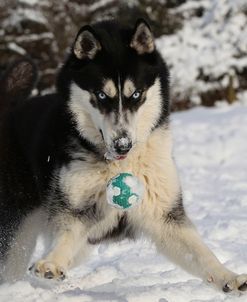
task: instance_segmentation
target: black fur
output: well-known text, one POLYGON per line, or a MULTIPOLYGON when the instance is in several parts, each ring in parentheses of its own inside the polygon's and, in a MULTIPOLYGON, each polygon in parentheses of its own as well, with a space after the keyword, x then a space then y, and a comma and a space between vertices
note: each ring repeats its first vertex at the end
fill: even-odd
POLYGON ((36 67, 32 60, 28 58, 22 58, 22 59, 13 63, 1 77, 0 82, 0 168, 0 262, 8 249, 15 230, 18 226, 23 216, 26 212, 26 206, 22 203, 18 204, 18 200, 22 200, 25 198, 27 204, 31 198, 35 198, 35 194, 32 190, 32 179, 27 182, 26 177, 29 172, 26 162, 20 154, 20 147, 17 142, 11 113, 9 111, 14 110, 18 105, 29 97, 37 81, 37 72, 36 67), (23 178, 21 182, 13 177, 18 170, 21 170, 23 178), (25 191, 26 185, 29 189, 26 193, 25 191))
POLYGON ((167 212, 165 212, 164 217, 165 222, 168 223, 174 223, 180 225, 180 224, 184 224, 187 220, 184 208, 183 203, 182 195, 180 194, 177 201, 171 211, 167 214, 167 212))

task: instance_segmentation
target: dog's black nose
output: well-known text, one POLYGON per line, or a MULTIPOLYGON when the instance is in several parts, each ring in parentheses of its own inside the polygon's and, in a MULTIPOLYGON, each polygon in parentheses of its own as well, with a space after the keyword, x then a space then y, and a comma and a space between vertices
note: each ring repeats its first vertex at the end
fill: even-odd
POLYGON ((127 137, 121 137, 114 140, 114 148, 116 152, 120 155, 124 155, 127 154, 132 147, 132 141, 127 137))

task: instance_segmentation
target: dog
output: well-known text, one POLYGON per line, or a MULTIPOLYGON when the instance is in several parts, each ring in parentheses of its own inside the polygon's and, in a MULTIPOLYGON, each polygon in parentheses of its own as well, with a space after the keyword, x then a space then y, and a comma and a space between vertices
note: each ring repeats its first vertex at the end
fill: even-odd
POLYGON ((21 270, 26 270, 29 257, 40 230, 47 233, 52 240, 48 254, 31 266, 30 270, 37 277, 56 280, 64 280, 67 270, 75 264, 78 257, 85 257, 93 245, 105 240, 114 241, 126 238, 134 239, 143 233, 154 242, 160 252, 189 272, 227 292, 247 290, 247 274, 238 275, 225 268, 203 242, 184 210, 181 189, 176 167, 172 155, 172 141, 169 123, 169 73, 166 65, 156 48, 153 35, 149 25, 144 19, 138 19, 134 27, 126 27, 114 21, 103 21, 82 27, 77 34, 69 55, 60 70, 57 79, 57 93, 29 99, 10 110, 4 119, 1 128, 0 181, 0 196, 1 250, 4 267, 2 271, 2 279, 17 278, 21 270), (111 207, 106 201, 106 188, 108 181, 118 173, 126 171, 132 173, 143 183, 145 190, 142 203, 138 206, 125 211, 111 207), (24 254, 21 260, 16 261, 20 254, 24 254))

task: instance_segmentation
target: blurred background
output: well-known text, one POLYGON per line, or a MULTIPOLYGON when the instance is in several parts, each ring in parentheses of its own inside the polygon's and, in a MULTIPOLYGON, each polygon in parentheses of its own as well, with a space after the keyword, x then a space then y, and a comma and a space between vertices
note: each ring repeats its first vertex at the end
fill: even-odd
POLYGON ((145 17, 150 23, 157 41, 157 46, 170 68, 171 76, 171 97, 173 110, 184 110, 197 105, 212 106, 221 102, 233 103, 247 98, 247 0, 241 0, 98 0, 0 0, 0 73, 4 71, 11 62, 23 56, 30 56, 38 66, 40 78, 38 84, 37 93, 44 94, 53 90, 57 68, 64 58, 78 30, 82 25, 107 18, 114 18, 126 24, 134 24, 137 17, 145 17))

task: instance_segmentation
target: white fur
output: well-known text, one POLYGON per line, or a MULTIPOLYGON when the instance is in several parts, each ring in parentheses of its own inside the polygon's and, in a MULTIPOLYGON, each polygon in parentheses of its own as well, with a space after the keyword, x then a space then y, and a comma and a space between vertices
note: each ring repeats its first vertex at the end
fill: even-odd
POLYGON ((103 90, 106 95, 107 95, 111 98, 113 98, 117 95, 117 91, 116 87, 114 83, 111 79, 106 79, 104 82, 103 90))
POLYGON ((175 166, 171 158, 171 140, 169 130, 161 129, 157 129, 150 136, 146 144, 138 144, 124 161, 114 161, 109 163, 89 161, 83 162, 83 164, 79 161, 74 161, 70 164, 62 169, 59 175, 60 182, 60 186, 69 198, 71 205, 75 208, 80 208, 84 206, 83 201, 92 202, 97 201, 97 205, 106 216, 111 212, 118 214, 118 212, 114 212, 106 203, 106 185, 110 179, 120 172, 128 172, 138 177, 145 187, 144 199, 141 207, 133 212, 134 217, 140 217, 141 221, 144 213, 150 214, 154 211, 170 210, 180 191, 180 188, 175 166), (166 172, 164 174, 164 166, 166 172))
POLYGON ((69 102, 69 107, 72 113, 77 125, 79 132, 87 139, 91 142, 98 143, 102 143, 102 139, 99 131, 97 127, 100 127, 101 122, 103 118, 99 111, 90 104, 90 100, 91 96, 89 92, 85 90, 83 90, 74 83, 70 87, 71 93, 71 102, 69 102))
POLYGON ((125 96, 126 97, 128 98, 135 92, 136 88, 132 80, 128 79, 127 79, 124 84, 123 92, 125 96))
POLYGON ((86 139, 95 144, 99 144, 104 148, 109 148, 113 140, 116 136, 116 129, 113 127, 115 118, 114 113, 106 117, 105 115, 101 114, 99 110, 91 105, 90 100, 91 96, 89 92, 85 90, 83 90, 74 83, 71 86, 71 100, 69 104, 70 109, 73 115, 79 130, 83 135, 86 139), (103 142, 99 129, 103 131, 105 142, 103 142))

